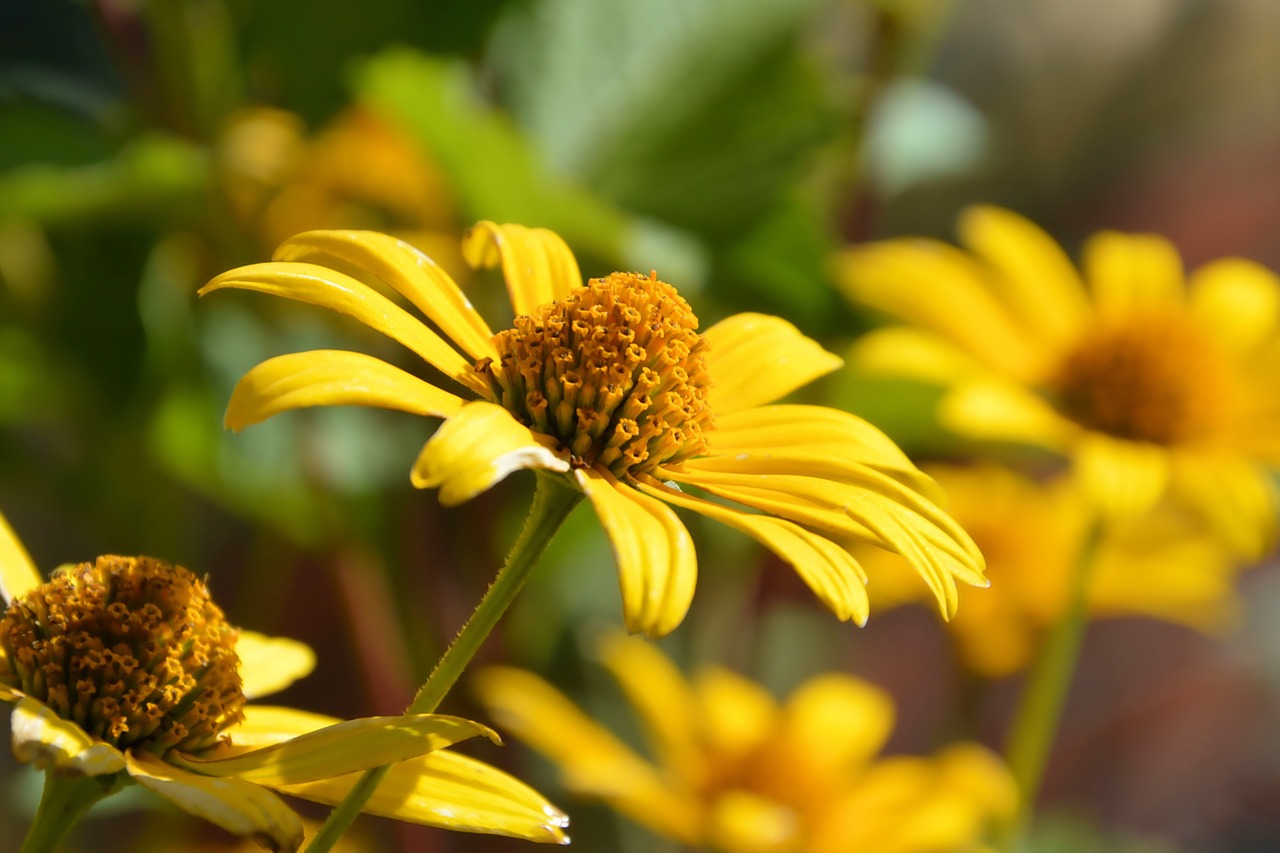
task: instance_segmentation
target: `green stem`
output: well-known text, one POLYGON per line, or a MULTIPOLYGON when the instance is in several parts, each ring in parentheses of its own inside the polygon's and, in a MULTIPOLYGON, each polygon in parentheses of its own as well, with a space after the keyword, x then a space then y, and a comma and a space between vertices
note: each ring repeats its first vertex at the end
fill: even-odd
POLYGON ((54 770, 45 772, 45 780, 42 798, 19 853, 52 853, 89 808, 114 790, 110 784, 104 785, 101 778, 62 773, 54 770))
POLYGON ((1048 758, 1056 735, 1066 697, 1073 678, 1087 620, 1087 587, 1096 558, 1102 527, 1098 519, 1090 524, 1073 566, 1067 606, 1059 620, 1046 635, 1038 656, 1025 684, 1006 745, 1006 758, 1017 784, 1019 800, 1017 817, 1008 827, 1001 849, 1012 850, 1022 843, 1030 826, 1048 758))
MULTIPOLYGON (((422 714, 434 712, 517 595, 547 546, 582 496, 564 475, 537 471, 537 486, 531 511, 521 534, 503 567, 468 620, 420 689, 405 713, 422 714)), ((327 853, 368 801, 388 771, 389 766, 367 770, 330 815, 306 849, 306 853, 327 853)))

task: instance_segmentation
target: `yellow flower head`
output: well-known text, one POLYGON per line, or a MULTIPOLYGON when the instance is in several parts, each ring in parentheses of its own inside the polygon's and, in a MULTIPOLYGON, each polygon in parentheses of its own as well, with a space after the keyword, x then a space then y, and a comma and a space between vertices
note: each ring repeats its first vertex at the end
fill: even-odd
POLYGON ((463 254, 474 267, 501 265, 516 318, 509 329, 494 334, 453 281, 432 260, 403 242, 372 232, 329 231, 300 234, 278 248, 275 262, 229 270, 200 292, 232 287, 260 291, 343 312, 403 344, 451 381, 450 390, 360 353, 326 350, 280 356, 254 367, 235 387, 225 421, 237 431, 286 409, 359 403, 446 419, 415 462, 410 477, 417 487, 436 488, 446 506, 470 499, 517 469, 530 468, 562 474, 587 496, 608 532, 618 563, 626 623, 631 630, 663 635, 681 622, 693 595, 697 568, 690 535, 669 506, 680 506, 744 531, 789 562, 838 617, 865 622, 868 609, 862 569, 849 552, 850 542, 864 541, 901 553, 924 576, 947 615, 954 610, 957 580, 984 586, 981 556, 966 534, 935 505, 936 489, 879 430, 852 415, 819 406, 767 405, 842 363, 779 317, 739 314, 702 331, 687 302, 655 275, 620 273, 582 283, 576 260, 560 238, 549 231, 482 222, 464 237, 463 254), (388 287, 406 298, 432 325, 417 319, 379 291, 388 287), (692 486, 747 508, 707 500, 681 489, 692 486))
POLYGON ((280 689, 312 670, 315 656, 303 644, 235 630, 211 600, 206 585, 185 569, 148 558, 102 557, 95 562, 62 568, 43 582, 5 521, 0 517, 0 588, 7 606, 0 620, 0 701, 11 703, 14 756, 59 778, 96 779, 98 796, 136 782, 186 811, 276 850, 296 850, 304 837, 301 819, 269 789, 329 804, 338 803, 364 770, 392 763, 388 778, 365 809, 369 812, 445 828, 501 834, 563 844, 566 818, 532 789, 489 766, 443 749, 468 737, 497 735, 478 723, 439 714, 340 720, 290 709, 246 704, 246 700, 280 689))
MULTIPOLYGON (((992 588, 970 596, 961 590, 961 605, 948 627, 966 664, 987 677, 1005 677, 1030 663, 1043 635, 1062 618, 1071 597, 1072 573, 1089 533, 1089 503, 1074 480, 1063 476, 1043 484, 992 464, 973 467, 933 466, 925 468, 948 493, 950 511, 973 536, 985 554, 992 588)), ((1224 628, 1238 608, 1233 582, 1238 567, 1222 544, 1184 511, 1166 501, 1139 519, 1106 527, 1087 578, 1086 611, 1093 617, 1136 615, 1157 618, 1208 631, 1224 628)), ((883 607, 923 598, 928 591, 911 577, 904 577, 893 555, 866 554, 873 604, 883 607)))
POLYGON ((993 822, 1010 818, 1017 798, 1011 776, 995 756, 973 744, 953 745, 935 756, 876 758, 893 728, 893 704, 884 692, 849 675, 825 674, 803 683, 781 706, 759 685, 721 668, 702 671, 691 683, 657 648, 639 639, 613 636, 603 644, 603 660, 637 712, 655 761, 650 763, 580 711, 556 689, 531 673, 501 666, 480 671, 474 680, 481 700, 500 723, 556 764, 568 789, 600 800, 633 820, 683 844, 729 853, 840 853, 851 850, 874 850, 878 853, 954 853, 983 850, 982 838, 993 822))
POLYGON ((932 240, 898 239, 849 248, 836 261, 845 290, 855 299, 895 315, 913 325, 874 332, 858 345, 856 359, 869 368, 941 383, 949 387, 939 415, 948 427, 974 437, 1031 442, 1069 455, 1098 506, 1112 518, 1142 514, 1167 493, 1196 507, 1240 553, 1255 559, 1270 546, 1276 529, 1276 493, 1267 468, 1280 467, 1280 427, 1272 415, 1280 404, 1280 279, 1257 264, 1238 259, 1221 260, 1197 270, 1187 283, 1175 248, 1160 237, 1103 232, 1084 245, 1082 278, 1058 246, 1035 225, 1001 208, 975 207, 962 214, 959 231, 969 253, 932 240))

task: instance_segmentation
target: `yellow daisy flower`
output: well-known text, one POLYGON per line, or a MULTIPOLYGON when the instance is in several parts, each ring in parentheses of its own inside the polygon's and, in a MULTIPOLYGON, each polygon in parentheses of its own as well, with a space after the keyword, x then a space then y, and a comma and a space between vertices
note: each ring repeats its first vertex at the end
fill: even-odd
POLYGON ((501 834, 545 842, 566 843, 567 818, 532 789, 489 766, 443 749, 466 738, 497 735, 480 724, 454 717, 427 715, 340 720, 286 708, 245 704, 246 700, 281 689, 313 668, 313 653, 302 644, 231 628, 201 581, 184 569, 147 558, 105 556, 92 563, 62 567, 44 582, 5 521, 0 517, 0 590, 8 607, 0 618, 0 700, 12 704, 12 744, 15 757, 46 772, 45 796, 23 850, 32 853, 51 849, 91 803, 129 784, 141 785, 183 810, 276 850, 295 851, 304 837, 301 820, 272 790, 328 804, 337 803, 365 769, 392 763, 390 775, 366 808, 367 812, 450 829, 501 834))
POLYGON ((683 619, 693 595, 697 566, 690 535, 670 506, 689 509, 749 534, 790 563, 839 618, 865 622, 868 612, 863 573, 846 546, 861 540, 902 553, 925 578, 947 614, 955 608, 956 580, 983 586, 981 556, 963 531, 933 503, 936 489, 881 432, 852 415, 823 407, 769 404, 842 363, 780 318, 756 314, 734 315, 699 334, 697 318, 674 288, 651 275, 617 273, 582 284, 576 260, 560 238, 546 230, 481 222, 464 237, 463 256, 475 267, 502 266, 516 320, 495 335, 452 280, 429 258, 401 241, 373 232, 325 231, 300 234, 280 246, 273 261, 220 274, 200 292, 236 287, 282 296, 345 313, 408 347, 449 381, 425 381, 375 358, 354 352, 323 350, 279 356, 252 368, 233 391, 225 421, 235 431, 287 409, 319 405, 370 404, 445 419, 412 466, 412 483, 437 489, 446 506, 466 501, 520 468, 560 473, 586 495, 607 530, 618 562, 626 624, 633 631, 664 635, 683 619), (407 298, 433 325, 422 322, 380 292, 385 286, 407 298), (748 508, 708 500, 683 491, 689 485, 748 508))
MULTIPOLYGON (((1088 536, 1090 508, 1076 481, 1064 476, 1042 484, 993 464, 971 467, 930 466, 925 469, 947 491, 950 512, 973 536, 986 556, 992 588, 973 595, 961 590, 961 607, 947 626, 966 665, 989 677, 1003 677, 1028 666, 1047 631, 1062 618, 1071 598, 1072 574, 1088 536)), ((1161 619, 1205 631, 1221 630, 1239 610, 1234 584, 1237 565, 1220 541, 1176 506, 1164 501, 1142 518, 1109 526, 1104 532, 1088 574, 1085 596, 1087 614, 1096 617, 1136 615, 1161 619)), ((923 598, 928 590, 900 570, 895 555, 869 553, 863 560, 870 576, 873 605, 883 608, 923 598)))
POLYGON ((1033 223, 1002 209, 975 206, 961 215, 959 231, 968 253, 933 240, 897 239, 849 248, 837 258, 837 273, 852 298, 905 319, 912 327, 881 330, 859 344, 859 360, 868 367, 942 383, 949 387, 939 415, 949 428, 976 437, 1030 442, 1067 454, 1103 510, 1114 517, 1142 513, 1168 492, 1194 506, 1244 555, 1257 558, 1271 545, 1276 527, 1276 493, 1269 471, 1280 461, 1280 279, 1246 259, 1224 259, 1198 269, 1186 283, 1177 250, 1162 237, 1102 232, 1089 239, 1083 250, 1083 279, 1059 247, 1033 223))
POLYGON ((602 658, 638 715, 655 761, 650 763, 580 711, 556 689, 531 673, 503 666, 481 670, 474 679, 480 700, 501 724, 557 765, 568 789, 600 800, 630 819, 684 845, 730 853, 840 853, 871 849, 880 853, 958 853, 990 849, 981 842, 989 825, 1012 816, 1016 801, 1013 780, 997 758, 976 744, 955 744, 931 758, 911 756, 876 757, 892 731, 894 711, 890 698, 880 689, 845 674, 823 674, 804 683, 781 706, 760 685, 721 668, 705 669, 691 683, 656 647, 639 639, 614 635, 603 643, 602 658))

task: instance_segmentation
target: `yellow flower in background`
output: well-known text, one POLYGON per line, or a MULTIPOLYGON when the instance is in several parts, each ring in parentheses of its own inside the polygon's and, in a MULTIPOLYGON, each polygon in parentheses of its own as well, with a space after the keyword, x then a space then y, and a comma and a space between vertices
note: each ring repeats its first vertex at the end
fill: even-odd
POLYGON ((279 356, 252 368, 234 390, 225 421, 236 431, 287 409, 321 405, 371 404, 446 420, 417 457, 410 476, 417 487, 436 488, 446 506, 469 500, 519 468, 559 472, 584 492, 606 528, 618 562, 625 617, 629 630, 664 635, 681 622, 693 596, 697 564, 690 535, 670 506, 688 509, 748 533, 789 563, 838 617, 864 622, 868 613, 863 571, 847 549, 850 541, 864 541, 902 553, 925 578, 947 614, 955 608, 956 580, 983 585, 981 556, 966 534, 932 502, 937 488, 877 429, 850 414, 818 406, 767 405, 842 363, 780 318, 756 314, 734 315, 699 334, 697 318, 673 287, 651 276, 620 273, 582 283, 576 260, 560 238, 547 230, 482 222, 464 237, 463 254, 474 267, 501 266, 516 317, 511 327, 495 335, 452 280, 431 259, 395 238, 372 232, 329 231, 300 234, 277 249, 274 262, 234 269, 215 278, 200 293, 242 287, 343 312, 406 346, 449 381, 425 381, 373 357, 330 349, 279 356), (431 322, 423 323, 379 291, 386 287, 402 295, 431 322), (681 490, 689 485, 749 508, 730 507, 681 490), (366 282, 338 270, 363 272, 366 282))
MULTIPOLYGON (((1073 571, 1088 535, 1090 511, 1077 483, 1067 476, 1042 484, 993 464, 972 467, 929 466, 925 469, 947 491, 950 512, 974 538, 986 556, 991 588, 972 595, 962 589, 960 609, 947 626, 966 665, 988 677, 1002 677, 1021 670, 1033 660, 1042 636, 1062 618, 1070 600, 1073 571)), ((1093 617, 1137 615, 1161 619, 1204 631, 1220 630, 1229 625, 1239 609, 1234 583, 1238 565, 1222 543, 1186 512, 1165 501, 1140 519, 1107 526, 1089 571, 1086 592, 1086 612, 1093 617)), ((865 558, 874 606, 884 607, 924 598, 928 591, 894 564, 896 556, 867 551, 865 558)))
POLYGON ((570 790, 600 800, 632 820, 685 845, 730 853, 840 853, 857 849, 882 853, 957 853, 989 849, 981 842, 989 825, 1012 816, 1016 798, 1012 777, 994 755, 974 744, 953 745, 932 757, 900 756, 876 758, 893 729, 894 705, 883 691, 846 674, 824 674, 803 683, 782 706, 758 684, 721 668, 706 669, 690 682, 656 647, 636 638, 612 636, 603 643, 603 662, 622 688, 638 716, 654 761, 646 760, 582 712, 552 686, 530 672, 504 667, 482 669, 473 680, 481 701, 499 723, 553 762, 570 790))
POLYGON ((1195 507, 1242 554, 1256 559, 1270 546, 1276 529, 1277 503, 1270 471, 1280 459, 1280 278, 1258 265, 1242 259, 1224 259, 1198 269, 1186 281, 1176 249, 1162 237, 1102 232, 1089 239, 1083 249, 1082 277, 1047 234, 1023 218, 994 207, 974 207, 963 213, 958 227, 967 252, 930 239, 896 239, 849 248, 837 258, 837 272, 847 293, 858 301, 896 315, 912 326, 876 331, 857 346, 857 359, 867 368, 941 383, 949 388, 939 414, 945 426, 973 437, 1030 442, 1069 455, 1091 494, 1111 517, 1140 514, 1169 493, 1195 507))
POLYGON ((478 734, 498 740, 484 725, 438 714, 367 718, 345 721, 288 708, 245 704, 247 700, 278 690, 312 670, 314 655, 300 643, 231 628, 201 581, 186 570, 148 558, 100 557, 96 562, 64 567, 44 582, 5 521, 0 517, 0 585, 7 607, 0 619, 0 701, 12 703, 12 741, 15 757, 46 772, 45 801, 33 827, 42 837, 32 850, 49 849, 80 814, 65 805, 68 797, 84 806, 135 782, 185 811, 276 850, 295 851, 303 841, 302 821, 272 790, 324 803, 337 803, 366 768, 394 765, 366 812, 449 829, 501 834, 545 842, 566 843, 566 818, 532 789, 489 766, 443 749, 478 734))

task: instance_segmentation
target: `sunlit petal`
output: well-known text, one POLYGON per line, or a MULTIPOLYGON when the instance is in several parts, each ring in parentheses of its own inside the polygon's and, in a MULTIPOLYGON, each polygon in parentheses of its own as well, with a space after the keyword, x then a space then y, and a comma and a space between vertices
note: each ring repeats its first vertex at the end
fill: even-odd
POLYGON ((570 288, 583 285, 576 259, 562 239, 553 232, 545 229, 482 221, 473 227, 463 238, 463 255, 473 267, 488 268, 501 264, 513 308, 517 315, 530 314, 539 306, 568 296, 570 288))
POLYGON ((1084 245, 1082 264, 1100 316, 1105 319, 1118 319, 1141 311, 1160 310, 1181 305, 1184 299, 1182 264, 1176 249, 1167 239, 1152 235, 1136 235, 1113 232, 1101 232, 1092 236, 1084 245))
POLYGON ((933 333, 902 326, 891 326, 873 330, 859 337, 851 347, 847 356, 849 362, 861 371, 943 385, 980 373, 986 369, 979 361, 947 340, 933 333))
POLYGON ((236 644, 236 652, 240 662, 239 670, 242 681, 242 693, 250 700, 285 689, 295 681, 311 673, 316 663, 315 654, 307 645, 289 638, 273 637, 241 629, 236 644))
POLYGON ((800 387, 842 366, 843 361, 800 332, 794 325, 778 317, 753 313, 730 316, 701 333, 708 344, 708 372, 713 382, 707 400, 717 414, 725 414, 773 402, 800 387))
POLYGON ((704 721, 702 736, 713 762, 732 767, 764 746, 775 731, 782 712, 771 693, 757 683, 719 665, 700 669, 693 680, 698 702, 698 715, 704 721))
POLYGON ((1280 331, 1280 278, 1261 265, 1244 259, 1223 259, 1202 267, 1193 274, 1190 281, 1190 303, 1192 309, 1219 346, 1242 357, 1258 349, 1280 331))
POLYGON ((1251 560, 1262 559, 1274 546, 1277 535, 1277 509, 1280 505, 1280 495, 1275 482, 1267 471, 1231 454, 1187 452, 1174 459, 1173 475, 1181 493, 1188 496, 1197 509, 1205 515, 1217 533, 1225 539, 1237 553, 1251 560))
POLYGON ((3 515, 0 515, 0 594, 6 604, 12 601, 19 596, 42 583, 42 577, 22 544, 3 515))
POLYGON ((1105 516, 1117 520, 1131 519, 1150 510, 1166 491, 1170 478, 1170 459, 1163 449, 1155 445, 1112 438, 1104 435, 1091 433, 1082 438, 1075 452, 1075 470, 1087 493, 1105 516))
POLYGON ((108 775, 124 769, 124 757, 119 750, 90 736, 72 721, 63 719, 47 706, 30 697, 22 697, 16 703, 11 714, 12 746, 14 754, 19 762, 35 764, 36 768, 76 772, 90 776, 108 775))
POLYGON ((1056 412, 1048 403, 1028 389, 1009 382, 993 380, 966 382, 951 388, 939 406, 938 418, 945 427, 959 434, 975 439, 1020 442, 1062 451, 1079 432, 1078 428, 1056 412))
POLYGON ((792 693, 785 705, 780 727, 769 747, 770 769, 801 791, 820 796, 872 760, 882 749, 893 729, 894 709, 892 700, 884 691, 870 684, 842 674, 830 674, 809 679, 792 693))

